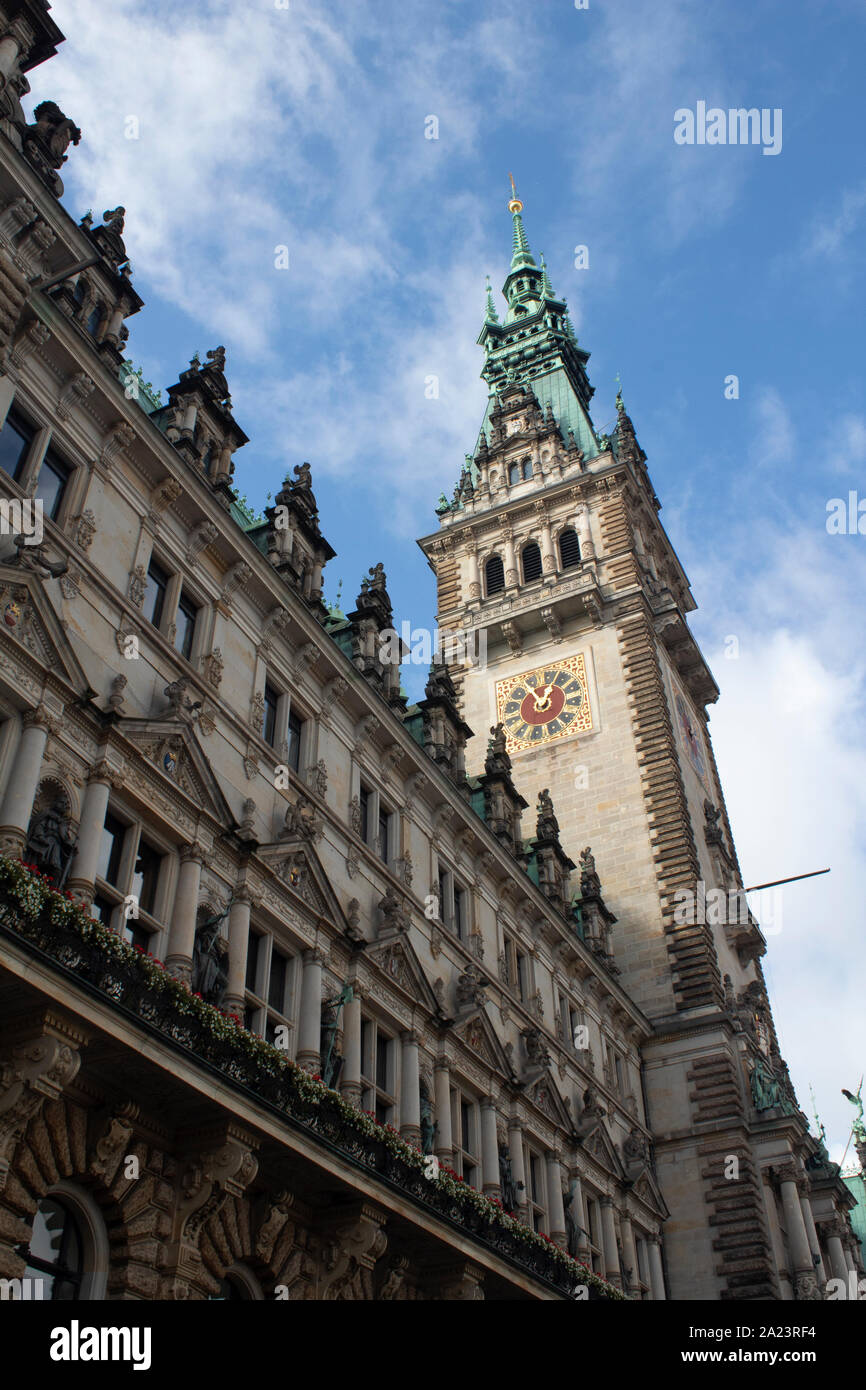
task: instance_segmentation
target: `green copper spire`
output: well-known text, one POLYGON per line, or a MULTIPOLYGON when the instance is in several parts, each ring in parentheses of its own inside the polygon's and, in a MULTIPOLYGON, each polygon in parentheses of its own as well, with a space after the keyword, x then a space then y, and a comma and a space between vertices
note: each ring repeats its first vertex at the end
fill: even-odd
POLYGON ((545 258, 542 252, 540 257, 540 261, 542 273, 542 286, 545 296, 550 299, 554 299, 555 295, 547 273, 545 258))
POLYGON ((522 221, 521 213, 524 205, 516 194, 513 176, 509 174, 512 191, 512 198, 509 202, 508 206, 513 218, 513 253, 511 263, 511 271, 527 267, 536 267, 526 236, 522 221))
POLYGON ((490 323, 497 323, 499 322, 493 298, 493 294, 489 274, 486 278, 486 305, 485 322, 490 323))

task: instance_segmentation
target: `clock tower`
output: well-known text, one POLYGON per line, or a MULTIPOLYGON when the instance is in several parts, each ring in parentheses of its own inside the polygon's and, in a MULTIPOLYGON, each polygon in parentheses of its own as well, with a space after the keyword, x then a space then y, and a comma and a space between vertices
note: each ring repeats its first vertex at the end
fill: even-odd
MULTIPOLYGON (((720 693, 686 621, 695 604, 686 575, 659 519, 660 504, 620 392, 610 433, 597 431, 590 416, 589 354, 578 342, 567 308, 526 240, 520 199, 512 196, 513 251, 501 322, 489 283, 480 343, 489 398, 474 453, 467 457, 453 496, 438 503, 439 530, 419 541, 437 577, 439 630, 471 634, 475 662, 450 668, 461 716, 470 728, 505 742, 515 787, 531 805, 544 793, 554 808, 564 854, 578 911, 601 881, 611 919, 602 953, 619 982, 652 1022, 655 1033, 643 1052, 643 1079, 659 1184, 672 1216, 666 1231, 672 1297, 786 1298, 815 1284, 810 1268, 790 1293, 779 1281, 780 1247, 787 1239, 772 1184, 774 1167, 797 1157, 807 1131, 776 1043, 760 962, 766 948, 760 928, 748 910, 708 729, 707 707, 720 693), (752 1077, 757 1062, 778 1080, 779 1105, 759 1109, 752 1077)), ((465 751, 469 780, 484 774, 484 738, 473 738, 465 751)))

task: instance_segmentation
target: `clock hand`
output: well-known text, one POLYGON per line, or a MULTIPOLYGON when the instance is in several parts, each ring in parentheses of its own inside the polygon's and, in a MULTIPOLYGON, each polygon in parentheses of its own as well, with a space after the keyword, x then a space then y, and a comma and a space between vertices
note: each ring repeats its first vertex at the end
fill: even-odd
POLYGON ((537 712, 542 712, 550 706, 550 694, 552 689, 552 685, 548 685, 535 691, 535 708, 537 712))

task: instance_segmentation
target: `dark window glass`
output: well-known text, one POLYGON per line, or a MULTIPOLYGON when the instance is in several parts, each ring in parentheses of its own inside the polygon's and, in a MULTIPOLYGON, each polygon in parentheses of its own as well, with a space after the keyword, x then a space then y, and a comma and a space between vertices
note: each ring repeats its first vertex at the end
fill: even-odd
POLYGON ((377 1089, 388 1093, 388 1041, 380 1035, 377 1039, 376 1060, 376 1068, 375 1077, 377 1089))
POLYGON ((145 951, 149 950, 150 934, 134 919, 123 920, 122 934, 125 940, 134 947, 138 947, 145 951))
POLYGON ((446 874, 444 870, 439 870, 438 877, 438 886, 439 892, 438 907, 440 920, 445 921, 445 917, 447 901, 446 896, 446 874))
POLYGON ((182 595, 177 607, 175 643, 176 648, 185 659, 190 660, 195 631, 197 615, 197 609, 186 596, 182 595))
POLYGON ((10 411, 0 434, 0 467, 16 480, 19 478, 31 444, 36 432, 34 428, 14 411, 10 411))
POLYGON ((516 959, 517 977, 516 984, 519 997, 523 1000, 526 994, 526 960, 525 956, 516 951, 516 959))
POLYGON ((389 825, 390 817, 386 811, 380 809, 378 820, 377 845, 377 852, 382 861, 388 863, 388 855, 389 825))
POLYGON ((471 1115, 471 1107, 467 1101, 461 1101, 460 1109, 461 1113, 461 1144, 464 1151, 471 1152, 473 1147, 472 1142, 471 1115))
POLYGON ((91 910, 91 916, 97 919, 106 925, 110 925, 111 918, 114 908, 114 904, 106 898, 97 894, 93 900, 91 910))
POLYGON ((206 474, 210 475, 212 470, 215 456, 215 447, 212 440, 208 444, 203 457, 203 467, 206 474))
POLYGON ((285 1010, 285 1002, 288 962, 287 958, 275 949, 272 954, 269 982, 268 1000, 270 1007, 282 1014, 285 1010))
POLYGON ((218 1295, 209 1295, 208 1301, 251 1301, 251 1294, 242 1281, 227 1277, 222 1279, 220 1286, 220 1291, 218 1295))
POLYGON ((524 582, 531 582, 542 576, 542 562, 540 549, 535 542, 531 542, 525 546, 522 554, 523 576, 524 582))
POLYGON ((97 335, 103 316, 103 308, 101 304, 97 304, 92 311, 87 321, 86 327, 88 332, 95 337, 97 335))
POLYGON ((505 579, 503 563, 499 556, 494 556, 487 560, 485 567, 486 587, 487 596, 490 596, 504 589, 505 585, 505 579))
POLYGON ((247 1006, 244 1011, 244 1028, 251 1032, 255 1031, 255 1025, 257 1010, 254 1006, 247 1006))
POLYGON ((162 854, 142 839, 139 844, 138 856, 136 860, 130 892, 138 899, 140 910, 149 914, 153 913, 162 854))
POLYGON ((383 1125, 388 1124, 389 1111, 389 1107, 383 1102, 377 1099, 375 1107, 375 1115, 378 1122, 383 1125))
POLYGON ((517 462, 513 462, 509 467, 509 483, 513 485, 519 482, 521 478, 520 466, 517 462))
POLYGON ((560 533, 559 546, 561 565, 563 569, 578 566, 581 562, 580 550, 578 538, 574 530, 569 528, 560 533))
POLYGON ((277 713, 279 694, 272 686, 266 683, 264 693, 264 712, 262 732, 262 736, 267 743, 273 746, 275 741, 277 713))
POLYGON ((67 483, 72 472, 71 466, 66 463, 50 448, 46 453, 40 469, 35 497, 43 502, 44 513, 52 520, 56 519, 67 483))
POLYGON ((524 481, 525 480, 531 479, 533 475, 533 469, 531 459, 527 459, 523 461, 522 469, 524 481))
POLYGON ((361 785, 359 792, 359 803, 361 815, 361 837, 366 844, 368 839, 369 829, 370 793, 367 788, 361 785))
POLYGON ((80 276, 76 283, 73 296, 76 303, 82 304, 86 298, 87 288, 86 281, 80 276))
POLYGON ((454 890, 454 924, 458 937, 462 938, 464 934, 466 905, 465 892, 463 888, 455 885, 454 890))
POLYGON ((288 722, 288 753, 287 762, 289 767, 295 772, 299 772, 303 720, 294 712, 290 711, 288 722))
POLYGON ((44 1279, 44 1290, 53 1301, 69 1301, 79 1299, 83 1270, 83 1244, 78 1224, 70 1211, 55 1198, 48 1196, 40 1202, 34 1218, 25 1272, 25 1276, 44 1279))
POLYGON ((258 966, 261 937, 250 932, 248 940, 245 987, 252 992, 256 991, 258 972, 258 966))
POLYGON ((123 847, 123 842, 127 827, 109 813, 105 820, 97 865, 97 876, 116 887, 123 847))
POLYGON ((147 585, 142 608, 143 615, 155 626, 159 627, 162 617, 169 576, 155 560, 151 559, 147 574, 147 585))

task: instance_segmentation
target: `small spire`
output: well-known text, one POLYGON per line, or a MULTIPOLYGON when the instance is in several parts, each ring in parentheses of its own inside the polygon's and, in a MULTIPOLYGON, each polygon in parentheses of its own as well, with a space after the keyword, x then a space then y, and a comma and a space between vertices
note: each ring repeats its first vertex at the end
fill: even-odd
POLYGON ((495 323, 499 322, 493 298, 493 294, 489 274, 486 278, 486 305, 485 322, 495 323))
POLYGON ((545 258, 542 252, 540 258, 540 262, 542 273, 542 286, 545 296, 550 299, 554 299, 555 295, 547 273, 545 258))
POLYGON ((513 218, 513 252, 511 264, 511 271, 526 266, 536 267, 526 236, 522 221, 521 214, 524 204, 517 196, 514 183, 513 176, 509 174, 512 190, 512 197, 509 201, 508 208, 513 218))
POLYGON ((625 413, 625 408, 622 395, 620 372, 617 372, 615 379, 617 384, 616 405, 618 414, 625 413))

